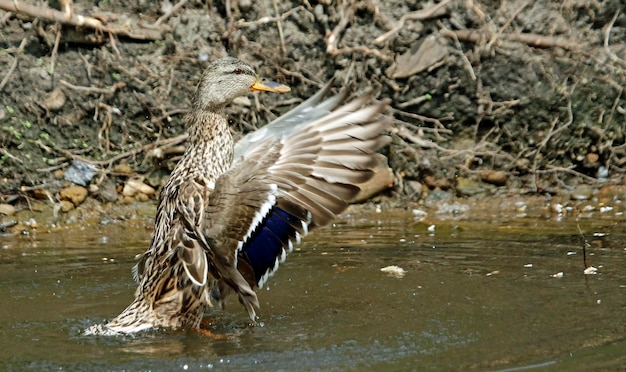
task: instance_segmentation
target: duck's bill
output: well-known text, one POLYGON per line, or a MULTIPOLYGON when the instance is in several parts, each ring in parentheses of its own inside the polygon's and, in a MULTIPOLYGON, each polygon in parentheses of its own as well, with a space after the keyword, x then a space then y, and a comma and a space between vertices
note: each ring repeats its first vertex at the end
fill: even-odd
POLYGON ((292 89, 285 85, 269 80, 257 80, 254 84, 250 89, 252 91, 265 91, 279 93, 284 93, 288 92, 292 89))

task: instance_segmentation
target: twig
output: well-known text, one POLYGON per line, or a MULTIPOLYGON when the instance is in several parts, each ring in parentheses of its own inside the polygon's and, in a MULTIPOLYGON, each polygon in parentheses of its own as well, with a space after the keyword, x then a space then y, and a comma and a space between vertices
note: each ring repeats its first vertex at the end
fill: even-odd
POLYGON ((114 35, 112 34, 114 33, 109 33, 109 37, 111 44, 111 46, 118 57, 121 56, 121 53, 117 47, 114 35))
POLYGON ((21 42, 14 57, 14 59, 5 76, 1 82, 0 83, 0 91, 2 91, 4 87, 8 82, 11 76, 16 68, 18 63, 19 57, 23 52, 25 47, 28 43, 28 37, 24 37, 21 42))
POLYGON ((13 155, 5 149, 1 147, 0 148, 0 153, 4 154, 6 156, 14 161, 19 163, 23 163, 23 161, 17 157, 13 155))
POLYGON ((97 161, 87 159, 72 153, 67 150, 55 148, 55 150, 63 154, 72 159, 79 160, 91 164, 101 166, 107 166, 124 158, 136 155, 140 153, 149 151, 155 148, 174 145, 184 141, 188 138, 188 133, 185 133, 178 136, 157 141, 147 144, 117 155, 105 160, 97 161))
POLYGON ((614 15, 610 23, 606 27, 604 31, 604 49, 607 54, 611 59, 613 61, 621 64, 626 67, 626 62, 618 57, 615 53, 610 50, 609 46, 610 34, 614 24, 616 20, 619 15, 619 8, 614 15))
POLYGON ((423 20, 427 19, 441 16, 447 13, 447 9, 446 7, 451 0, 444 0, 439 3, 429 8, 411 12, 406 14, 401 17, 393 28, 385 33, 374 40, 374 44, 380 44, 386 41, 397 33, 403 28, 406 21, 413 20, 423 20))
POLYGON ((506 28, 508 28, 508 27, 521 11, 527 7, 531 2, 532 1, 528 0, 517 9, 515 11, 507 21, 499 28, 499 32, 497 33, 503 33, 506 28))
POLYGON ((424 122, 433 123, 435 127, 440 128, 438 130, 449 134, 453 134, 453 132, 445 127, 441 122, 441 120, 452 120, 455 118, 451 115, 438 119, 432 118, 414 113, 404 111, 393 108, 390 109, 394 112, 398 114, 404 116, 419 120, 424 122))
MULTIPOLYGON (((282 20, 277 20, 276 23, 279 35, 281 48, 282 55, 285 56, 287 53, 285 45, 284 35, 282 25, 282 20)), ((272 0, 272 4, 276 15, 279 15, 278 5, 276 0, 272 0)))
POLYGON ((564 49, 573 50, 579 48, 581 44, 571 41, 571 40, 558 37, 552 37, 529 33, 509 34, 497 34, 492 32, 481 30, 459 30, 453 31, 448 29, 439 31, 443 36, 454 39, 457 38, 460 40, 474 42, 480 42, 483 40, 490 40, 494 38, 500 38, 505 40, 521 42, 534 47, 543 48, 560 47, 564 49))
POLYGON ((580 226, 580 224, 578 216, 577 215, 576 220, 577 226, 579 233, 583 240, 583 244, 582 248, 583 252, 583 260, 584 268, 586 269, 590 267, 592 265, 589 265, 587 258, 586 249, 587 247, 591 248, 591 246, 588 242, 580 226))
POLYGON ((65 167, 70 165, 70 162, 65 162, 52 166, 44 168, 39 168, 35 169, 37 172, 46 173, 54 171, 58 169, 61 169, 65 167))
POLYGON ((340 36, 339 35, 345 30, 354 14, 356 10, 354 0, 348 2, 348 4, 341 9, 341 18, 339 22, 333 29, 331 33, 327 35, 325 39, 327 44, 326 52, 331 55, 335 55, 340 36))
POLYGON ((573 167, 575 166, 567 167, 560 167, 548 165, 545 169, 536 171, 537 174, 542 174, 560 172, 571 174, 584 179, 590 182, 596 183, 599 180, 597 179, 574 170, 573 167))
POLYGON ((0 8, 9 11, 24 14, 36 18, 40 18, 80 27, 88 27, 94 29, 101 29, 104 27, 101 21, 91 17, 86 17, 74 14, 70 14, 70 18, 66 13, 48 8, 41 8, 28 4, 19 2, 18 0, 0 0, 0 8))
MULTIPOLYGON (((537 170, 537 159, 541 151, 547 144, 552 136, 557 133, 567 128, 573 121, 572 105, 570 100, 568 103, 568 112, 569 118, 567 123, 560 127, 556 129, 555 128, 558 121, 558 116, 553 120, 547 134, 546 135, 535 151, 535 153, 533 156, 533 163, 531 173, 536 174, 534 175, 541 173, 541 171, 537 170)), ((536 176, 534 179, 533 177, 535 190, 538 190, 538 187, 536 183, 536 176)))
POLYGON ((165 21, 186 4, 188 0, 181 0, 173 6, 164 14, 155 21, 154 26, 158 26, 165 21))
MULTIPOLYGON (((458 51, 458 53, 463 61, 466 69, 470 75, 471 79, 476 82, 477 78, 471 63, 463 51, 461 43, 459 41, 458 37, 454 34, 452 38, 458 51)), ((441 29, 449 31, 445 25, 441 22, 437 20, 437 23, 441 29)))
POLYGON ((54 76, 55 67, 56 63, 56 59, 62 33, 62 28, 60 23, 57 23, 55 27, 56 29, 56 35, 53 48, 51 54, 50 65, 50 69, 51 71, 49 75, 54 76))
POLYGON ((344 47, 336 49, 330 53, 332 56, 336 56, 340 54, 357 52, 361 52, 366 55, 372 55, 378 59, 382 61, 392 61, 393 57, 385 55, 378 50, 369 48, 365 46, 355 46, 353 47, 344 47))
POLYGON ((290 16, 297 11, 304 10, 304 6, 298 6, 284 13, 279 16, 273 17, 268 17, 268 16, 260 18, 255 21, 245 22, 247 21, 240 21, 236 22, 233 26, 234 29, 238 29, 240 28, 257 26, 272 22, 277 22, 285 20, 286 18, 290 16))
POLYGON ((73 13, 73 7, 72 0, 62 0, 58 1, 60 2, 62 12, 66 15, 66 18, 70 18, 72 13, 73 13))
POLYGON ((138 31, 128 27, 119 27, 117 28, 104 25, 101 21, 93 17, 78 15, 72 12, 68 14, 64 12, 48 8, 41 8, 14 0, 0 0, 0 9, 8 11, 23 14, 35 18, 43 19, 68 25, 93 29, 97 31, 106 32, 131 38, 141 40, 157 40, 162 39, 162 34, 161 30, 142 28, 138 31))
POLYGON ((446 152, 450 152, 450 150, 446 149, 431 141, 420 138, 416 136, 406 128, 400 125, 396 132, 397 135, 406 139, 418 146, 426 148, 431 148, 439 151, 446 152))
POLYGON ((306 77, 302 74, 296 71, 291 71, 281 67, 278 67, 279 71, 283 74, 287 76, 294 77, 299 79, 303 82, 310 85, 314 85, 320 88, 324 86, 324 83, 319 83, 321 82, 314 81, 306 77))
POLYGON ((231 7, 231 1, 229 0, 225 0, 224 7, 225 5, 225 10, 227 18, 227 25, 226 29, 228 30, 227 32, 229 35, 233 28, 234 20, 231 7))
POLYGON ((124 88, 127 84, 123 82, 118 82, 108 88, 101 88, 81 86, 77 86, 70 83, 62 79, 61 78, 60 83, 71 89, 85 92, 89 93, 102 94, 111 94, 120 89, 124 88))
POLYGON ((85 66, 87 76, 88 80, 92 81, 92 74, 91 72, 92 66, 89 62, 85 56, 83 56, 79 51, 78 55, 79 57, 83 62, 85 66))
POLYGON ((99 165, 108 165, 113 163, 124 158, 135 155, 140 153, 145 152, 153 148, 161 147, 166 146, 170 146, 184 141, 189 137, 188 132, 174 137, 157 141, 148 144, 113 157, 106 160, 100 161, 93 161, 94 164, 99 165))
POLYGON ((0 19, 0 25, 4 26, 11 18, 14 14, 14 13, 7 11, 0 19))

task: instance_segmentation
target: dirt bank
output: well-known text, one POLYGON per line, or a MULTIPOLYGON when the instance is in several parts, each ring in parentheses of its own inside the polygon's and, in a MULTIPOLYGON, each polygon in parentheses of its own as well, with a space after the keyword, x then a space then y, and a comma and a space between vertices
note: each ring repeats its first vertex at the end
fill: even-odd
POLYGON ((626 81, 626 14, 621 1, 445 1, 434 3, 395 0, 294 2, 231 0, 228 9, 220 2, 186 1, 179 8, 163 1, 82 1, 71 8, 74 15, 90 16, 101 23, 98 29, 53 23, 50 13, 28 14, 0 11, 0 202, 24 209, 35 198, 59 204, 61 190, 69 185, 67 174, 72 162, 90 166, 96 173, 85 184, 89 199, 130 202, 121 194, 131 178, 158 189, 184 147, 184 113, 201 72, 211 60, 229 53, 254 65, 260 74, 290 85, 293 92, 286 96, 260 95, 238 101, 229 111, 237 131, 251 131, 303 101, 334 75, 340 85, 353 81, 356 93, 373 88, 379 96, 392 98, 390 113, 396 119, 392 144, 387 151, 396 180, 390 195, 412 201, 424 200, 433 190, 443 190, 463 196, 502 193, 560 194, 586 183, 595 187, 624 183, 626 107, 623 91, 626 81))

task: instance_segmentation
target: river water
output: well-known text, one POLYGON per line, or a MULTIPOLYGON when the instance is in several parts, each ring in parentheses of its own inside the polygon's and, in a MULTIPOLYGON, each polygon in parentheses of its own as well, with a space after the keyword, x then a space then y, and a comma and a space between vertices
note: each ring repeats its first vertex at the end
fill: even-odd
POLYGON ((582 370, 626 368, 626 224, 622 216, 580 219, 581 236, 575 218, 470 218, 418 219, 411 211, 367 212, 344 215, 333 224, 312 233, 259 292, 259 325, 251 326, 242 307, 232 299, 225 310, 207 313, 205 328, 223 337, 214 339, 190 330, 149 331, 133 336, 85 336, 83 330, 113 318, 131 301, 135 285, 130 274, 134 255, 146 249, 150 238, 149 221, 76 225, 49 233, 40 228, 36 233, 0 237, 0 295, 0 370, 240 370, 252 368, 259 370, 518 370, 528 368, 582 370), (588 263, 598 268, 597 275, 585 275, 582 248, 587 243, 588 263), (403 276, 380 270, 393 264, 406 272, 403 276))

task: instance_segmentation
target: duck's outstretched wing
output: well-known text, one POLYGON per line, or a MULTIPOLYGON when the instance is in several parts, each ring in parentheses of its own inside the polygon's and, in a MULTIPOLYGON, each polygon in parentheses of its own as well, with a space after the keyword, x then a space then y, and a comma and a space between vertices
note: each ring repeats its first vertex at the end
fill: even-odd
POLYGON ((264 139, 234 163, 230 170, 218 179, 205 211, 202 231, 211 250, 209 260, 218 263, 216 276, 219 280, 219 291, 212 295, 219 302, 232 290, 238 293, 240 300, 246 307, 253 320, 258 302, 250 288, 263 285, 296 242, 312 228, 326 224, 347 206, 347 202, 357 194, 360 189, 355 185, 371 178, 372 168, 382 155, 375 153, 390 141, 383 133, 390 125, 391 119, 380 114, 388 103, 374 100, 369 93, 357 99, 299 127, 297 131, 264 139))
POLYGON ((288 112, 259 129, 244 136, 235 144, 234 153, 234 158, 236 159, 249 153, 265 140, 269 138, 274 138, 286 135, 298 129, 300 125, 314 121, 336 109, 347 97, 350 91, 347 87, 341 90, 339 94, 324 100, 335 82, 332 78, 324 87, 315 94, 288 112))

